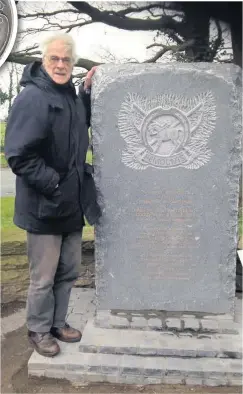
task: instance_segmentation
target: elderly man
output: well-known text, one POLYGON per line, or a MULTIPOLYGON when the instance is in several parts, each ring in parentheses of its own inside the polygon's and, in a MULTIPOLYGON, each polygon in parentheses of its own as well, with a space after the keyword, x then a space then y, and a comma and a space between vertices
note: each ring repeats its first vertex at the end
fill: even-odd
MULTIPOLYGON (((74 41, 68 34, 58 34, 43 42, 43 59, 26 66, 20 83, 24 88, 14 101, 8 120, 5 144, 5 154, 9 165, 16 176, 16 193, 14 223, 19 227, 27 231, 27 243, 30 277, 30 283, 27 301, 27 323, 29 340, 37 352, 45 356, 53 356, 59 353, 60 349, 56 339, 66 342, 75 342, 81 340, 81 332, 69 326, 65 320, 72 286, 77 278, 81 261, 81 240, 85 210, 90 201, 94 201, 94 195, 87 196, 85 180, 85 162, 88 145, 88 131, 87 127, 89 108, 85 108, 89 103, 89 97, 85 97, 85 91, 81 88, 81 95, 77 97, 71 77, 76 58, 74 41), (85 204, 81 201, 85 195, 85 204)), ((98 218, 97 211, 89 206, 88 210, 93 222, 98 218)), ((94 71, 91 70, 86 83, 88 88, 94 71)))

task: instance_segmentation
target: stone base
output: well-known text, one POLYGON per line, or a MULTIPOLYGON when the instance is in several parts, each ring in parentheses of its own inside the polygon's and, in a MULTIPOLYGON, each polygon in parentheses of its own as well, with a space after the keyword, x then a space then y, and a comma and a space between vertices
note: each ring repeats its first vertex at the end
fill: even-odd
POLYGON ((239 334, 240 328, 240 324, 233 321, 233 316, 226 314, 219 314, 221 315, 197 313, 197 314, 190 313, 158 311, 132 311, 100 310, 96 312, 95 321, 95 325, 98 327, 110 329, 121 329, 153 331, 184 332, 190 332, 194 335, 209 333, 228 334, 239 334))
POLYGON ((148 331, 120 329, 107 329, 96 327, 92 318, 86 325, 80 345, 79 350, 84 353, 122 354, 130 355, 151 356, 174 357, 179 357, 202 358, 200 357, 242 359, 242 341, 240 335, 201 334, 194 336, 189 332, 185 332, 181 333, 148 331))
POLYGON ((92 318, 85 327, 81 342, 77 344, 68 344, 60 343, 61 354, 52 359, 43 357, 34 352, 29 361, 28 370, 30 375, 67 379, 78 384, 83 384, 89 382, 103 382, 133 384, 179 384, 217 386, 240 386, 242 382, 242 364, 241 360, 242 352, 240 335, 212 335, 197 337, 158 332, 117 329, 102 329, 95 326, 92 318))

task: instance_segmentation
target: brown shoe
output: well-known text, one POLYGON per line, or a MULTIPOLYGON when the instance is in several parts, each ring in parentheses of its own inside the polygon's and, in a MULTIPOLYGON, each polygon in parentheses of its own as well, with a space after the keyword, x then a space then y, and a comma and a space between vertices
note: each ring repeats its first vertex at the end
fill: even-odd
POLYGON ((37 352, 42 355, 48 357, 52 357, 56 355, 60 352, 60 348, 54 337, 48 332, 49 333, 37 333, 32 331, 28 331, 28 337, 29 341, 34 347, 37 352))
POLYGON ((80 331, 71 327, 66 323, 65 323, 64 327, 60 328, 52 327, 50 332, 51 332, 52 335, 59 340, 65 342, 71 342, 69 343, 75 342, 79 342, 81 339, 82 335, 80 331))

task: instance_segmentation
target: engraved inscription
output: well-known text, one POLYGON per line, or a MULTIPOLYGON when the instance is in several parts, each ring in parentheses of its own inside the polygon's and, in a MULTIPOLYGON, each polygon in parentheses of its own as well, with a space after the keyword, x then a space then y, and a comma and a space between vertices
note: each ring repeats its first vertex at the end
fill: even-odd
POLYGON ((126 148, 123 152, 122 157, 122 162, 129 167, 139 170, 144 170, 150 166, 161 169, 183 167, 189 169, 197 169, 203 166, 210 160, 212 153, 207 144, 210 136, 215 127, 216 113, 215 101, 211 92, 207 92, 197 96, 192 99, 188 99, 170 94, 157 97, 153 99, 149 99, 143 98, 135 94, 128 94, 123 103, 119 114, 118 125, 120 132, 126 143, 126 148))
POLYGON ((198 249, 200 245, 200 235, 196 240, 194 227, 196 220, 195 213, 192 202, 179 190, 175 193, 165 192, 163 198, 163 205, 161 205, 161 201, 156 197, 149 200, 143 200, 137 201, 137 205, 134 211, 135 221, 141 223, 140 230, 136 236, 136 240, 133 245, 129 245, 131 249, 137 252, 138 267, 144 266, 148 268, 139 270, 136 274, 139 278, 145 271, 147 278, 163 280, 173 279, 174 280, 192 280, 192 275, 196 268, 196 263, 193 257, 196 254, 191 251, 198 249))

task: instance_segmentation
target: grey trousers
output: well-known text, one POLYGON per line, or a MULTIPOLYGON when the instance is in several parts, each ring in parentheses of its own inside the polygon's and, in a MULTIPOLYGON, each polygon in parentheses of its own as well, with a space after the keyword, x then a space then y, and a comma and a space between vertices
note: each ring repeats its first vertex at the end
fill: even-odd
POLYGON ((27 301, 27 326, 29 330, 36 332, 49 332, 51 327, 60 327, 64 326, 72 287, 79 274, 79 270, 81 262, 81 246, 82 232, 77 232, 64 235, 46 235, 27 233, 27 248, 29 264, 30 280, 27 301))

